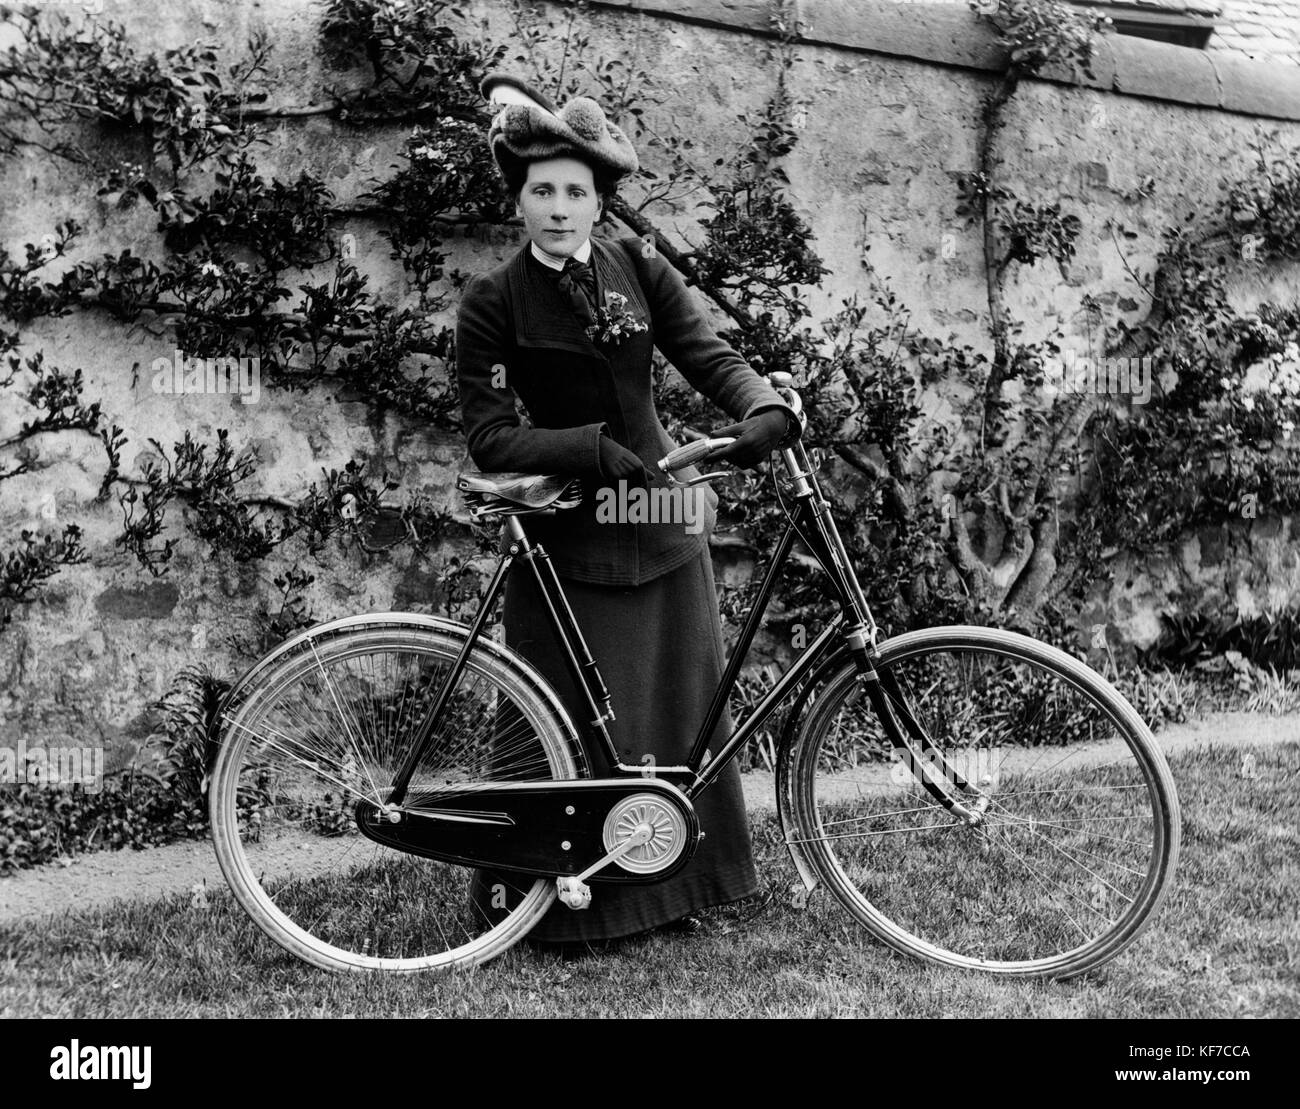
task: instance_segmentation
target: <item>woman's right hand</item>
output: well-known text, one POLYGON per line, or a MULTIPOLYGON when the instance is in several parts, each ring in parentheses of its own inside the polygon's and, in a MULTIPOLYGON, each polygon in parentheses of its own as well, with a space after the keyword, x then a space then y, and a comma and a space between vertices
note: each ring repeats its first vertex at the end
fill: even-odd
POLYGON ((625 479, 630 485, 646 487, 652 477, 639 456, 607 435, 602 435, 599 442, 599 459, 601 474, 604 478, 614 481, 625 479))

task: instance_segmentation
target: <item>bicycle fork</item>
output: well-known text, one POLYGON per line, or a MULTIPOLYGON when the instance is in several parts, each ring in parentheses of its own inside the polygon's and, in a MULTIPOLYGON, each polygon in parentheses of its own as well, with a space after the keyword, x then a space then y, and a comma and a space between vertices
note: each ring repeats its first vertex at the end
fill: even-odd
POLYGON ((926 790, 941 806, 974 827, 981 823, 991 798, 970 782, 934 744, 909 707, 895 676, 887 668, 877 669, 873 666, 869 671, 860 671, 859 678, 900 759, 926 790), (969 795, 970 805, 958 800, 941 782, 949 782, 961 795, 969 795))
POLYGON ((973 826, 980 823, 990 799, 971 784, 938 748, 912 712, 894 673, 881 664, 876 645, 878 630, 842 540, 801 442, 781 452, 800 504, 800 511, 810 518, 807 532, 796 523, 795 528, 813 551, 836 588, 849 625, 844 633, 848 649, 857 664, 860 682, 899 757, 927 791, 944 808, 973 826), (938 779, 951 783, 960 795, 973 795, 970 806, 959 801, 938 779))

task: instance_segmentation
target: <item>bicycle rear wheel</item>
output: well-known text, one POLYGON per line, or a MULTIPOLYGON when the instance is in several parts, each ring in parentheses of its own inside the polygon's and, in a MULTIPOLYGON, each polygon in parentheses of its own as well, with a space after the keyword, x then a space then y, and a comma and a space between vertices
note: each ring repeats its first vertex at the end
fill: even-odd
MULTIPOLYGON (((892 748, 850 660, 828 678, 782 761, 796 826, 790 843, 839 901, 873 934, 899 951, 933 963, 1015 976, 1069 977, 1105 963, 1133 941, 1167 893, 1176 864, 1179 843, 1178 802, 1166 762, 1138 713, 1100 675, 1065 653, 1016 633, 978 627, 950 627, 907 633, 880 645, 881 664, 896 676, 903 700, 943 758, 887 761, 892 748), (923 786, 925 774, 950 787, 956 772, 988 797, 981 821, 972 824, 942 805, 923 786)), ((975 799, 953 790, 953 796, 969 806, 975 799)))
MULTIPOLYGON (((394 850, 360 834, 353 813, 359 800, 384 804, 411 744, 413 732, 434 700, 464 641, 465 629, 449 622, 406 614, 386 615, 339 621, 306 632, 255 667, 232 691, 222 711, 221 746, 212 777, 210 810, 217 857, 238 902, 270 937, 294 954, 325 969, 411 971, 472 965, 494 958, 524 935, 556 899, 553 881, 496 876, 497 888, 472 891, 472 869, 394 850)), ((577 778, 572 726, 554 694, 527 664, 493 641, 481 641, 472 652, 410 784, 421 804, 465 792, 465 786, 485 781, 577 778)))

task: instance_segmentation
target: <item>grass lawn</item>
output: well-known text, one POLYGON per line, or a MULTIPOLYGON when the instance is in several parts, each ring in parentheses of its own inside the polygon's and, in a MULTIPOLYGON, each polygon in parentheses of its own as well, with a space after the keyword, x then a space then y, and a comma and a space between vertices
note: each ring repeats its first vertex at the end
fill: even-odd
POLYGON ((488 966, 449 976, 336 976, 299 962, 262 935, 224 892, 209 895, 206 908, 182 897, 72 913, 0 929, 0 1016, 134 1017, 289 1016, 534 1016, 1247 1017, 1300 1017, 1300 926, 1296 914, 1300 879, 1300 744, 1257 748, 1243 775, 1244 748, 1206 748, 1171 759, 1183 811, 1183 851, 1174 891, 1143 936, 1119 958, 1090 976, 1064 983, 1004 982, 984 976, 930 968, 894 953, 872 940, 820 891, 803 911, 792 907, 789 888, 796 879, 773 818, 758 817, 754 831, 764 898, 707 914, 708 931, 695 937, 659 933, 624 941, 596 953, 562 957, 521 944, 488 966))

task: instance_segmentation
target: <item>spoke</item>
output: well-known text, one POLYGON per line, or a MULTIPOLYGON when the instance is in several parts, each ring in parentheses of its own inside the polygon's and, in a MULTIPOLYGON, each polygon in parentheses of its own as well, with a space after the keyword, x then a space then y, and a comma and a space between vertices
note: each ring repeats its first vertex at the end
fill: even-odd
MULTIPOLYGON (((1084 768, 1088 772, 1095 772, 1122 765, 1127 766, 1131 765, 1136 769, 1136 762, 1131 759, 1132 752, 1126 749, 1126 753, 1107 763, 1100 763, 1093 766, 1084 768)), ((1043 770, 1040 776, 1045 777, 1079 751, 1071 751, 1059 760, 1043 770)), ((1122 787, 1124 788, 1146 788, 1140 783, 1136 786, 1122 787)))
POLYGON ((786 838, 785 843, 804 843, 819 842, 840 839, 860 838, 918 831, 929 831, 962 826, 966 825, 966 821, 955 821, 947 824, 913 826, 902 828, 888 829, 855 833, 841 833, 832 835, 800 838, 786 838))
MULTIPOLYGON (((832 821, 823 821, 823 827, 831 827, 850 822, 865 820, 877 820, 892 816, 913 814, 914 813, 940 809, 940 806, 931 804, 911 808, 894 810, 875 814, 869 814, 832 821)), ((834 802, 827 802, 827 804, 834 804, 834 802)))
MULTIPOLYGON (((1114 886, 1105 878, 1077 859, 1068 851, 1055 842, 1037 832, 1032 828, 1028 828, 1029 833, 1045 843, 1051 848, 1077 864, 1090 875, 1105 885, 1121 898, 1126 896, 1123 891, 1114 886)), ((1129 898, 1129 904, 1134 899, 1129 898)))
MULTIPOLYGON (((353 746, 355 756, 359 765, 364 769, 364 759, 357 742, 353 737, 348 727, 347 715, 329 680, 329 676, 322 662, 314 641, 309 640, 309 645, 325 683, 331 694, 337 711, 343 724, 345 733, 353 746)), ((378 799, 379 793, 377 785, 371 777, 371 784, 374 794, 378 799)), ((364 772, 370 778, 368 769, 364 772)))
POLYGON ((1057 789, 1031 790, 1000 792, 995 795, 999 799, 1013 797, 1067 793, 1071 794, 1076 793, 1102 791, 1108 792, 1119 790, 1145 790, 1146 786, 1142 784, 1123 786, 1096 786, 1064 787, 1057 789))
POLYGON ((415 672, 408 677, 403 674, 400 706, 394 726, 394 734, 409 736, 413 734, 416 723, 414 719, 414 707, 419 701, 421 692, 426 690, 433 691, 435 675, 429 675, 425 683, 420 686, 421 668, 418 660, 413 660, 411 669, 415 672), (411 724, 407 725, 408 711, 411 715, 411 724))
MULTIPOLYGON (((439 933, 441 935, 445 950, 449 949, 455 946, 451 941, 443 927, 441 913, 434 912, 425 916, 432 916, 439 933)), ((430 891, 430 897, 438 897, 438 891, 430 891)))
MULTIPOLYGON (((1058 889, 1090 911, 1101 916, 1109 923, 1114 923, 1105 913, 1080 897, 1074 890, 1059 882, 1055 882, 1058 889)), ((998 839, 1003 844, 1006 850, 1014 852, 1003 836, 998 839)))
MULTIPOLYGON (((1002 828, 1017 827, 1023 827, 1031 834, 1047 842, 1058 850, 1064 851, 1046 837, 1041 835, 1037 830, 1043 823, 1033 819, 1026 820, 1011 820, 996 822, 990 822, 985 826, 1002 828)), ((1108 865, 1123 871, 1139 876, 1145 876, 1145 871, 1134 869, 1106 856, 1101 856, 1076 846, 1075 850, 1088 857, 1100 860, 1108 865)), ((1139 841, 1119 841, 1141 847, 1146 845, 1139 841)), ((1114 839, 1116 837, 1098 837, 1114 839)))
MULTIPOLYGON (((1029 871, 1031 875, 1050 895, 1053 891, 1041 875, 1017 852, 1003 840, 999 839, 1004 851, 1009 853, 1020 862, 1029 871)), ((1073 923, 1083 937, 1086 942, 1092 937, 1065 907, 1061 907, 1060 912, 1073 923)), ((1058 885, 1058 890, 1070 896, 1070 891, 1058 885)))
MULTIPOLYGON (((288 906, 281 904, 280 897, 291 890, 295 885, 300 886, 309 885, 307 875, 294 874, 286 880, 280 895, 272 895, 272 900, 276 902, 291 919, 295 916, 288 906)), ((306 931, 314 933, 327 912, 332 908, 329 902, 323 904, 319 913, 308 922, 303 925, 306 931)), ((354 842, 344 852, 342 858, 344 859, 360 846, 359 842, 354 842)), ((354 871, 361 869, 362 864, 354 867, 354 871)), ((374 856, 372 843, 372 861, 374 856)))
MULTIPOLYGON (((1068 831, 1074 831, 1076 827, 1031 817, 1020 817, 1008 813, 1004 821, 990 822, 990 826, 1014 826, 1026 824, 1032 824, 1034 828, 1047 827, 1068 831)), ((1148 848, 1152 846, 1148 841, 1127 839, 1090 830, 1088 834, 1092 838, 1101 839, 1141 848, 1148 848)), ((1116 816, 1112 817, 1102 817, 1080 818, 1093 821, 1108 820, 1127 820, 1133 818, 1126 816, 1116 816)))
MULTIPOLYGON (((379 799, 378 791, 373 798, 365 795, 346 782, 331 775, 319 765, 319 759, 309 761, 283 745, 237 721, 232 721, 233 726, 240 728, 258 737, 271 749, 283 753, 285 757, 322 778, 327 782, 346 792, 350 793, 360 800, 377 803, 379 799)), ((284 737, 291 743, 297 741, 284 737)), ((269 729, 272 733, 275 729, 269 729)))

